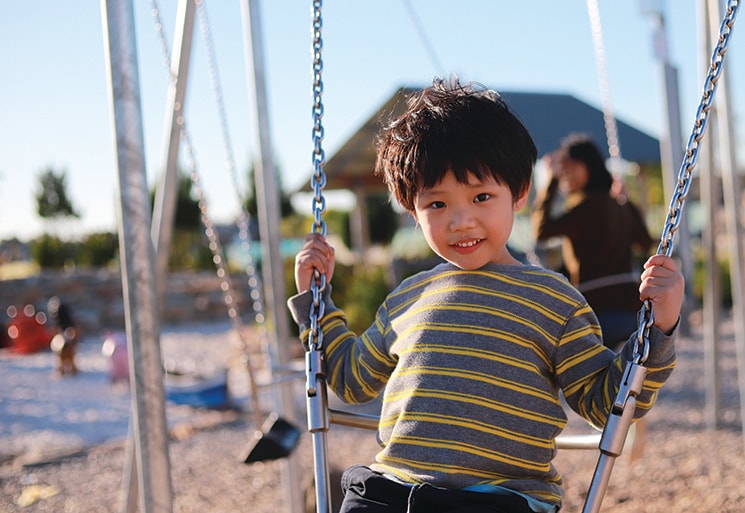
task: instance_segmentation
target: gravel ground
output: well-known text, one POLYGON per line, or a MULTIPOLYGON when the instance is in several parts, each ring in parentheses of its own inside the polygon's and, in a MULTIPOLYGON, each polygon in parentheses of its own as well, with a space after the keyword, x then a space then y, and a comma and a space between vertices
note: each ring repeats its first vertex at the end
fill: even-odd
MULTIPOLYGON (((742 513, 745 509, 745 445, 740 429, 739 401, 731 320, 723 324, 723 345, 721 357, 721 411, 722 427, 716 430, 706 429, 702 334, 694 325, 691 336, 679 341, 679 366, 662 391, 656 406, 648 416, 644 453, 633 461, 628 449, 616 462, 601 510, 616 513, 698 512, 742 513)), ((297 465, 304 482, 296 484, 303 490, 311 490, 307 483, 312 475, 312 452, 310 436, 304 432, 299 446, 290 459, 247 465, 239 462, 239 455, 246 445, 251 430, 252 416, 244 412, 230 410, 219 412, 197 412, 188 423, 173 426, 170 447, 171 479, 174 491, 173 511, 177 513, 235 512, 273 513, 290 510, 281 501, 289 484, 286 477, 288 465, 297 465)), ((21 454, 4 454, 0 446, 0 512, 16 512, 99 513, 124 511, 123 486, 125 443, 115 440, 79 450, 74 453, 30 460, 21 454)), ((580 512, 597 460, 597 451, 560 451, 556 464, 564 474, 567 493, 564 512, 580 512)), ((355 462, 368 462, 375 450, 374 435, 368 431, 333 426, 328 435, 330 465, 335 471, 355 462)), ((587 428, 572 420, 569 431, 580 432, 587 428)))

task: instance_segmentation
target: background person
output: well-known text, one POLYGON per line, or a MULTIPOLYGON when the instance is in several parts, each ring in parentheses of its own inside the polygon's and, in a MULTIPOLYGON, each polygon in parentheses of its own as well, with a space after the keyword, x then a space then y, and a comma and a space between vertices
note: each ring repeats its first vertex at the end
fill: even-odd
POLYGON ((63 303, 58 296, 53 296, 48 300, 47 307, 47 311, 54 335, 51 340, 50 347, 58 356, 59 361, 58 366, 58 371, 60 375, 74 375, 78 373, 78 369, 75 361, 76 353, 76 348, 79 338, 77 327, 70 308, 67 304, 63 303))
POLYGON ((535 239, 540 243, 555 237, 562 237, 562 257, 564 269, 570 280, 583 294, 595 312, 602 326, 604 343, 613 349, 626 340, 630 332, 638 327, 637 315, 642 305, 639 296, 638 268, 643 256, 648 254, 652 241, 640 211, 625 195, 606 167, 604 158, 595 143, 587 136, 578 134, 568 136, 548 159, 551 177, 546 188, 537 198, 532 216, 535 239))

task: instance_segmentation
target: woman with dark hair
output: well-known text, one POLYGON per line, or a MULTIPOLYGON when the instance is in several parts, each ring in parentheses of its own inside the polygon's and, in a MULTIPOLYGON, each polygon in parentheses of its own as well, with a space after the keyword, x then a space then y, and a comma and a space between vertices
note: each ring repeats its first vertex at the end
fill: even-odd
POLYGON ((614 192, 614 179, 606 167, 604 157, 594 142, 586 135, 570 135, 550 157, 551 179, 546 189, 537 199, 533 215, 534 236, 539 243, 555 237, 562 237, 562 256, 564 268, 570 280, 584 295, 596 313, 602 327, 604 344, 614 349, 626 340, 638 323, 637 314, 640 309, 638 270, 634 270, 637 256, 646 255, 651 245, 652 241, 639 210, 622 194, 614 192), (560 214, 556 212, 560 196, 565 198, 560 214))

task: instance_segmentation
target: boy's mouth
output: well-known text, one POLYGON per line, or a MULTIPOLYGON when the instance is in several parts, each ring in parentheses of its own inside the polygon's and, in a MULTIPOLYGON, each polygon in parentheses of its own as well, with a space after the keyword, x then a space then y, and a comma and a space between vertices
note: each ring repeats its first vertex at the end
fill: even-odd
POLYGON ((471 251, 477 247, 484 239, 471 239, 457 242, 452 245, 455 250, 462 253, 466 253, 471 251))

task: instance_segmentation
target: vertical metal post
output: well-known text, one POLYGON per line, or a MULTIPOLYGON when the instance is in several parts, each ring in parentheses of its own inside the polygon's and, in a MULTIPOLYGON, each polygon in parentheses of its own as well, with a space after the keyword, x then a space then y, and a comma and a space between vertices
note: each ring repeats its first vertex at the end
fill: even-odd
MULTIPOLYGON (((719 225, 716 218, 721 200, 720 183, 715 172, 714 144, 713 136, 702 140, 701 155, 705 157, 700 168, 700 197, 703 228, 702 235, 704 278, 703 303, 704 357, 704 372, 706 387, 705 419, 708 429, 715 429, 719 426, 720 396, 721 389, 719 368, 720 350, 721 345, 719 327, 721 319, 721 286, 717 254, 717 234, 719 225)), ((705 73, 709 65, 711 33, 709 23, 709 14, 706 4, 707 0, 701 0, 697 5, 698 35, 700 51, 698 60, 701 76, 705 73)))
MULTIPOLYGON (((745 296, 743 291, 745 287, 745 275, 743 271, 744 258, 742 247, 742 231, 740 227, 740 196, 742 189, 741 181, 736 171, 736 162, 731 111, 731 98, 728 85, 728 74, 723 74, 718 84, 719 92, 717 97, 718 107, 717 111, 720 163, 722 171, 723 195, 725 210, 729 256, 729 266, 733 304, 733 319, 738 371, 740 406, 741 418, 745 426, 745 296)), ((722 16, 720 2, 709 0, 710 33, 718 33, 718 26, 714 25, 722 16)), ((743 438, 745 442, 745 428, 743 427, 743 438)))
MULTIPOLYGON (((256 181, 257 201, 262 250, 262 271, 268 286, 265 292, 266 303, 272 305, 267 310, 271 317, 272 339, 280 365, 288 363, 290 359, 289 345, 291 341, 285 302, 286 298, 283 262, 279 251, 280 239, 279 221, 281 217, 279 203, 280 193, 273 161, 268 112, 260 14, 258 0, 241 0, 247 78, 249 93, 254 101, 259 147, 255 177, 256 181)), ((282 464, 283 468, 285 495, 289 501, 290 511, 299 513, 303 508, 301 489, 302 477, 297 453, 292 453, 282 464)), ((295 420, 295 404, 291 382, 281 383, 278 400, 281 413, 291 422, 295 420)))
MULTIPOLYGON (((164 140, 165 154, 163 171, 156 189, 151 230, 151 237, 155 248, 157 275, 156 292, 161 305, 167 282, 169 258, 173 232, 178 184, 178 160, 181 130, 183 128, 185 97, 191 51, 195 6, 194 0, 180 0, 176 18, 176 23, 170 69, 171 78, 167 95, 167 109, 164 140)), ((133 448, 133 430, 131 422, 128 433, 129 443, 125 458, 125 483, 126 497, 124 513, 135 513, 138 493, 137 481, 138 477, 133 448)))
POLYGON ((371 243, 370 237, 369 218, 367 204, 367 194, 364 188, 361 184, 355 184, 355 190, 356 208, 350 213, 353 239, 353 248, 357 258, 357 262, 365 265, 367 252, 371 243))
POLYGON ((168 265, 174 225, 178 184, 178 161, 181 131, 184 124, 185 99, 190 59, 196 5, 194 0, 179 0, 170 67, 171 78, 167 95, 165 128, 164 133, 164 159, 162 173, 156 189, 151 233, 157 256, 157 291, 160 298, 163 294, 168 273, 168 265))
POLYGON ((110 94, 117 161, 119 194, 117 200, 122 284, 130 365, 130 378, 133 403, 132 426, 139 482, 140 509, 147 513, 172 513, 172 487, 169 462, 163 379, 159 341, 160 331, 157 299, 155 289, 154 250, 150 236, 150 203, 146 177, 133 8, 131 1, 101 0, 106 63, 110 94))
MULTIPOLYGON (((683 142, 677 69, 669 61, 668 45, 663 10, 659 2, 642 0, 642 10, 651 17, 653 24, 653 53, 659 64, 659 74, 662 84, 663 101, 664 131, 660 138, 660 149, 662 169, 663 187, 666 199, 672 197, 675 190, 675 179, 683 161, 683 142)), ((680 247, 686 249, 677 253, 681 263, 682 272, 686 281, 686 302, 681 320, 681 330, 686 333, 689 327, 686 315, 691 307, 691 287, 693 283, 693 264, 690 250, 691 244, 688 217, 683 211, 680 227, 677 233, 680 247)))

